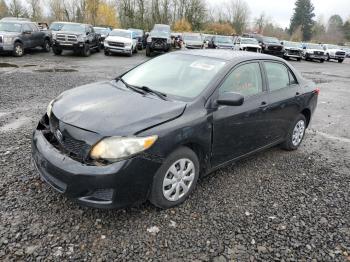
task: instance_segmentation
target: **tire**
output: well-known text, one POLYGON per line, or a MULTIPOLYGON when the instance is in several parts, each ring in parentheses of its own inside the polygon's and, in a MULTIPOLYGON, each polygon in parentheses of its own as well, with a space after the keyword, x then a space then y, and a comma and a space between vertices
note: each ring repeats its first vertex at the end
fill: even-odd
POLYGON ((87 42, 82 49, 82 55, 85 57, 89 57, 91 53, 90 46, 87 42))
POLYGON ((327 61, 330 61, 330 57, 328 53, 327 56, 327 61))
POLYGON ((61 55, 62 53, 62 49, 54 46, 52 48, 55 55, 61 55))
POLYGON ((149 57, 151 56, 151 51, 149 46, 146 46, 146 56, 149 57))
POLYGON ((281 146, 284 149, 290 151, 297 150, 302 142, 304 138, 307 125, 305 116, 301 113, 296 119, 288 132, 286 140, 281 146))
POLYGON ((326 60, 322 59, 321 58, 320 63, 324 63, 325 61, 326 60))
POLYGON ((339 63, 343 63, 344 60, 343 59, 339 59, 338 62, 339 63))
POLYGON ((24 51, 23 44, 19 42, 16 42, 14 45, 13 55, 16 57, 22 57, 24 55, 24 51))
POLYGON ((127 55, 128 57, 132 57, 132 56, 134 52, 134 50, 132 48, 129 53, 127 55))
POLYGON ((197 155, 190 149, 186 147, 181 147, 169 155, 157 172, 154 177, 151 191, 149 199, 152 204, 160 208, 164 208, 164 209, 176 206, 184 202, 194 190, 199 176, 199 161, 197 155), (187 170, 188 173, 178 172, 182 170, 182 169, 187 170), (170 169, 178 171, 173 173, 170 169), (164 184, 168 182, 168 186, 164 184))
POLYGON ((108 50, 104 50, 105 57, 106 56, 110 56, 110 52, 108 50))
POLYGON ((99 42, 96 47, 95 50, 98 54, 101 50, 101 46, 100 42, 99 42))
POLYGON ((135 46, 134 53, 137 54, 138 52, 138 50, 137 46, 135 46))
POLYGON ((50 47, 51 49, 50 44, 50 42, 47 38, 46 40, 45 38, 44 43, 42 46, 43 51, 46 52, 50 52, 50 47))
POLYGON ((300 62, 301 60, 301 58, 297 58, 297 61, 300 62))

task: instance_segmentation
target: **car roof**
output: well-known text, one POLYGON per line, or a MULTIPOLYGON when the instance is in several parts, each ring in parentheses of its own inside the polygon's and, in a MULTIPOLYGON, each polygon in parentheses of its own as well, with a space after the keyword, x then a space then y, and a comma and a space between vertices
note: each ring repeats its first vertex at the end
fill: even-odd
POLYGON ((6 23, 10 23, 25 24, 29 24, 27 23, 35 24, 35 22, 23 20, 14 20, 11 19, 7 20, 0 20, 0 22, 6 23))
POLYGON ((132 31, 124 29, 114 29, 111 31, 120 31, 124 32, 133 33, 132 31))
POLYGON ((200 56, 204 57, 217 59, 234 62, 239 62, 251 60, 267 59, 269 60, 284 61, 283 59, 273 56, 259 53, 251 52, 238 51, 226 50, 214 50, 206 49, 204 50, 187 50, 179 51, 176 53, 184 54, 200 56))

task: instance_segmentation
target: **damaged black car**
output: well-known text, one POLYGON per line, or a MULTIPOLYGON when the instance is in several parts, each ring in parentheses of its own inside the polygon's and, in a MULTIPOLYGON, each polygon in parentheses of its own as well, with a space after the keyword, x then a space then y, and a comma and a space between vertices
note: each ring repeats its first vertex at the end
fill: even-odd
POLYGON ((42 179, 58 191, 87 206, 103 208, 119 208, 139 204, 148 200, 159 208, 167 208, 178 205, 187 199, 195 188, 199 176, 208 174, 221 167, 262 150, 277 145, 289 150, 296 150, 301 143, 316 107, 319 90, 312 83, 305 80, 290 64, 279 58, 261 54, 220 50, 181 51, 164 55, 148 61, 110 81, 95 83, 71 89, 61 94, 50 103, 33 134, 32 154, 35 165, 42 179))

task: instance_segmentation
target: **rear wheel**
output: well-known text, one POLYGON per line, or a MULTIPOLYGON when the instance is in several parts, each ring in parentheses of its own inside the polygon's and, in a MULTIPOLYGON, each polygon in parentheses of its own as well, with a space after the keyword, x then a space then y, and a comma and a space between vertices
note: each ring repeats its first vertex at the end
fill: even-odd
POLYGON ((20 57, 24 55, 24 51, 23 44, 19 42, 16 42, 14 45, 13 55, 16 57, 20 57))
POLYGON ((180 204, 185 201, 194 189, 198 180, 199 172, 199 161, 197 155, 190 149, 186 147, 181 147, 169 155, 157 172, 154 178, 150 198, 151 203, 160 208, 169 208, 180 204))
POLYGON ((307 125, 305 116, 301 114, 300 114, 295 121, 291 127, 288 133, 286 140, 281 146, 283 149, 291 151, 294 150, 298 149, 304 137, 307 125))

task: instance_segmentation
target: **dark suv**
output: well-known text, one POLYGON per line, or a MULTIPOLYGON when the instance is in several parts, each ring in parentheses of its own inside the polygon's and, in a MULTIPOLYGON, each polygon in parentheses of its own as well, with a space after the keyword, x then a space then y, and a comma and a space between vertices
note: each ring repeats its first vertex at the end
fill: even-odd
POLYGON ((130 28, 127 30, 134 32, 136 37, 137 37, 137 49, 140 50, 144 50, 142 49, 146 48, 146 38, 144 30, 138 29, 130 28))
POLYGON ((92 25, 87 24, 73 23, 65 23, 59 31, 53 33, 53 52, 57 55, 61 55, 63 50, 72 50, 76 54, 80 54, 84 56, 88 56, 91 54, 91 50, 100 51, 100 34, 96 33, 92 25))
POLYGON ((51 45, 50 37, 47 33, 42 31, 38 28, 37 24, 29 21, 21 20, 16 20, 14 19, 8 20, 4 20, 0 21, 0 52, 12 52, 14 56, 20 57, 24 54, 24 50, 28 48, 42 47, 45 52, 50 52, 50 43, 51 45))
POLYGON ((277 38, 273 37, 268 37, 260 35, 254 35, 254 38, 257 39, 262 49, 262 53, 268 54, 280 57, 283 57, 284 55, 284 48, 280 41, 277 38))
POLYGON ((146 56, 150 56, 154 52, 166 52, 170 51, 172 46, 171 43, 171 30, 169 25, 159 24, 155 24, 153 29, 147 39, 146 52, 146 56))

